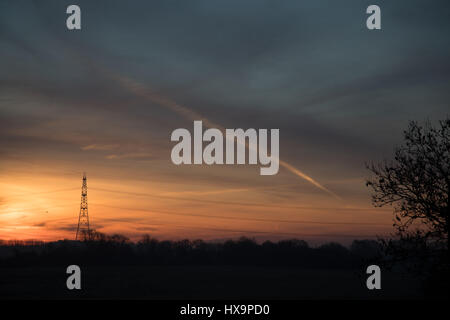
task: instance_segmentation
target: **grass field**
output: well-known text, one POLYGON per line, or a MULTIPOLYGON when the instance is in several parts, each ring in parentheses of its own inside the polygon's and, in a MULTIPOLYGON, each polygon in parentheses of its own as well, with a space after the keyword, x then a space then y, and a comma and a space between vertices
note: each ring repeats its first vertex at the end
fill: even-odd
POLYGON ((70 290, 66 288, 67 273, 64 267, 32 267, 2 268, 0 276, 0 299, 20 298, 37 299, 58 298, 67 299, 76 298, 99 299, 105 298, 172 299, 400 299, 421 297, 419 283, 398 274, 382 272, 381 289, 369 291, 365 285, 365 275, 353 270, 304 269, 284 268, 218 266, 156 266, 86 267, 80 266, 82 271, 82 290, 70 290))

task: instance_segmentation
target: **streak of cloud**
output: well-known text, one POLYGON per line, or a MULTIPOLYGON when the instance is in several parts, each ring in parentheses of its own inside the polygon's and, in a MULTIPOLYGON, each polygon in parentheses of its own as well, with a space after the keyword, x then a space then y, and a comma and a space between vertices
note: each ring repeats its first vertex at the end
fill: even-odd
POLYGON ((368 211, 375 211, 379 212, 379 208, 371 208, 349 207, 341 207, 343 208, 335 207, 325 207, 309 206, 287 205, 283 205, 267 203, 238 202, 236 201, 225 201, 205 199, 200 199, 189 197, 180 197, 166 196, 161 194, 134 192, 93 187, 89 189, 103 192, 121 194, 136 196, 141 197, 146 197, 158 199, 175 200, 194 202, 215 204, 228 205, 242 206, 247 207, 267 207, 279 209, 297 209, 320 210, 352 211, 357 211, 361 212, 368 211))
POLYGON ((169 192, 161 193, 162 196, 166 196, 187 195, 206 195, 221 194, 226 193, 243 192, 251 190, 248 188, 235 188, 233 189, 227 189, 208 191, 187 191, 173 192, 169 192))
POLYGON ((142 160, 151 159, 155 156, 151 153, 145 152, 133 152, 133 153, 113 154, 108 155, 107 154, 106 159, 110 160, 117 159, 127 159, 142 160))
POLYGON ((117 144, 110 144, 104 145, 93 144, 89 145, 81 147, 81 150, 85 151, 90 150, 94 150, 107 151, 115 149, 119 147, 119 145, 117 144))
MULTIPOLYGON (((117 80, 125 89, 134 94, 142 97, 152 102, 165 107, 179 114, 190 121, 201 120, 206 127, 211 128, 216 128, 225 133, 225 128, 221 125, 211 121, 207 118, 187 107, 176 102, 168 97, 163 96, 150 91, 141 83, 133 79, 126 77, 117 75, 113 75, 113 78, 117 80)), ((279 160, 279 164, 295 175, 305 180, 321 190, 340 200, 341 198, 315 180, 287 162, 279 160)), ((247 142, 246 145, 248 147, 247 142)))
POLYGON ((333 192, 323 186, 312 178, 285 161, 280 160, 280 165, 281 165, 291 172, 299 177, 304 179, 312 184, 318 188, 328 193, 338 199, 341 200, 341 198, 333 192))
POLYGON ((342 221, 327 221, 325 222, 321 221, 303 220, 281 219, 252 218, 231 216, 215 215, 206 215, 191 213, 181 213, 169 211, 156 210, 141 208, 135 208, 127 207, 96 203, 92 203, 98 206, 123 210, 136 211, 146 212, 156 214, 171 215, 187 217, 199 217, 209 219, 214 219, 237 220, 258 222, 281 223, 290 223, 306 224, 329 225, 357 225, 380 226, 391 226, 391 224, 385 223, 368 222, 342 221))

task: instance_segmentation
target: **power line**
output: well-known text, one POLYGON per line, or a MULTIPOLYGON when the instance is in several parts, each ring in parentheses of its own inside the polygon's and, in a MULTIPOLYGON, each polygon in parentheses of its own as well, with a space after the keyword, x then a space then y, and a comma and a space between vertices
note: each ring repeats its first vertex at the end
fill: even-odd
POLYGON ((169 196, 157 195, 146 193, 135 192, 131 192, 115 190, 100 188, 91 188, 91 190, 101 191, 105 192, 125 194, 137 196, 142 196, 146 197, 163 199, 188 201, 206 203, 219 204, 230 205, 258 207, 271 207, 275 208, 298 209, 321 210, 351 211, 380 211, 376 208, 335 208, 319 207, 297 206, 284 206, 268 204, 242 202, 224 201, 201 199, 190 198, 180 197, 175 197, 169 196))
POLYGON ((32 195, 45 194, 56 193, 60 192, 69 191, 79 190, 79 188, 67 188, 63 189, 59 189, 47 191, 35 192, 30 193, 16 194, 9 196, 7 196, 7 199, 10 198, 28 196, 32 195))
POLYGON ((149 212, 152 213, 170 215, 185 216, 189 216, 207 218, 211 218, 233 220, 238 220, 251 221, 264 222, 287 223, 315 224, 324 225, 360 225, 383 226, 391 226, 391 224, 376 223, 366 222, 327 222, 304 220, 294 220, 272 219, 255 218, 239 217, 235 217, 212 215, 204 215, 192 213, 179 213, 167 211, 156 210, 137 208, 132 208, 120 206, 113 206, 104 204, 96 203, 91 203, 99 206, 107 207, 124 210, 149 212))

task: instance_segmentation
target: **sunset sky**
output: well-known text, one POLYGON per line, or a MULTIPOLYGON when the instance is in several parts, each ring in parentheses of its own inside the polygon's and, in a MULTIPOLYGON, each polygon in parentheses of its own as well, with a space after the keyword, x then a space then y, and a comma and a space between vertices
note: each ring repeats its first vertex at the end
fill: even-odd
POLYGON ((364 163, 391 157, 394 146, 399 144, 409 120, 442 119, 449 113, 450 83, 450 22, 445 1, 377 1, 382 10, 382 31, 368 31, 365 24, 368 1, 237 1, 233 0, 183 1, 7 1, 0 2, 0 224, 0 239, 74 239, 78 220, 82 173, 87 172, 89 214, 92 227, 103 233, 121 233, 135 240, 146 234, 162 239, 198 238, 216 240, 248 236, 258 240, 298 238, 314 243, 337 241, 342 243, 392 232, 392 208, 372 208, 369 191, 363 183, 368 176, 364 163), (292 167, 281 166, 277 176, 260 176, 259 165, 174 165, 171 160, 171 132, 179 127, 193 131, 193 121, 202 119, 226 128, 280 128, 280 159, 292 167), (66 27, 66 6, 76 3, 82 8, 82 31, 69 31, 66 27), (326 192, 296 174, 295 169, 307 175, 332 192, 326 192))

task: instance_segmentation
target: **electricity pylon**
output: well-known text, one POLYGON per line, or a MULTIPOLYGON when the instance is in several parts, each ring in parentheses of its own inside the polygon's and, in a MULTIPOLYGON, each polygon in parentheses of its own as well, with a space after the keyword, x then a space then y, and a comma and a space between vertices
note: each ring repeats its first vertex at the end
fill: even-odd
POLYGON ((81 200, 79 216, 77 231, 76 236, 76 240, 88 240, 90 236, 89 219, 88 212, 87 189, 87 180, 86 175, 87 174, 83 173, 82 187, 81 192, 81 200))

